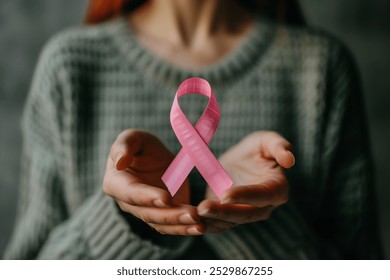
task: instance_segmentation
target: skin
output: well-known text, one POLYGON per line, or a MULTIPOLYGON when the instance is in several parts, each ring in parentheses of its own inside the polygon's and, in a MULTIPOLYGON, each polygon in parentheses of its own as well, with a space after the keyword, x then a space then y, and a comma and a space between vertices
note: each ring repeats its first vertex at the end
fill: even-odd
MULTIPOLYGON (((234 186, 223 193, 220 201, 208 187, 204 200, 197 206, 190 205, 189 184, 187 179, 176 195, 172 198, 161 179, 163 174, 171 162, 174 156, 158 138, 148 132, 139 130, 124 130, 113 144, 107 162, 103 185, 104 192, 116 200, 121 210, 137 217, 162 234, 179 235, 200 235, 206 232, 220 232, 238 225, 267 219, 275 208, 287 202, 288 198, 288 184, 283 169, 293 167, 295 161, 289 142, 275 132, 254 132, 226 151, 219 160, 234 181, 234 186)), ((140 43, 161 59, 183 68, 200 69, 213 65, 233 51, 251 29, 253 22, 252 17, 232 0, 173 0, 169 1, 153 0, 129 17, 129 25, 134 31, 140 43)))
POLYGON ((160 0, 151 0, 146 5, 135 12, 129 18, 129 24, 139 42, 156 56, 172 64, 185 69, 202 69, 214 64, 221 60, 232 52, 246 36, 253 26, 253 18, 234 1, 230 0, 172 0, 168 1, 160 0))
POLYGON ((290 168, 295 164, 295 159, 291 151, 291 144, 276 132, 255 132, 248 135, 237 144, 224 153, 219 159, 222 165, 228 173, 233 178, 233 187, 224 192, 219 201, 209 187, 206 193, 205 200, 201 202, 197 208, 200 216, 202 216, 208 230, 212 232, 219 232, 233 227, 240 224, 266 220, 270 217, 272 210, 288 201, 288 183, 284 173, 283 168, 290 168))
POLYGON ((256 132, 249 135, 222 155, 219 160, 234 181, 234 186, 223 193, 221 201, 217 199, 209 188, 206 193, 205 199, 197 206, 190 205, 189 188, 189 182, 185 182, 177 194, 172 198, 163 183, 161 177, 175 156, 170 152, 158 138, 148 132, 139 130, 125 130, 118 136, 111 149, 107 164, 103 187, 105 193, 115 198, 120 208, 124 211, 137 217, 162 234, 183 235, 198 235, 207 232, 218 232, 232 228, 236 225, 268 219, 273 209, 288 201, 288 185, 282 167, 289 168, 293 165, 295 160, 293 155, 290 151, 290 145, 285 139, 275 132, 256 132))

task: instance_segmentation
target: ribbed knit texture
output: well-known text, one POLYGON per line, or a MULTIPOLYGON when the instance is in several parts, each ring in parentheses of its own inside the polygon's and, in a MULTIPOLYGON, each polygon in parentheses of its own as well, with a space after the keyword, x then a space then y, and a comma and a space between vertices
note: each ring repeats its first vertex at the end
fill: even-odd
MULTIPOLYGON (((170 126, 169 113, 175 90, 186 77, 198 76, 208 79, 215 93, 221 110, 221 122, 209 148, 218 156, 248 134, 257 130, 275 130, 292 142, 296 159, 296 166, 287 172, 291 193, 289 203, 275 210, 268 221, 242 225, 221 234, 205 234, 204 241, 220 258, 229 259, 372 258, 381 258, 379 247, 366 127, 356 70, 350 55, 337 41, 322 33, 304 28, 280 26, 266 20, 258 19, 251 32, 235 51, 218 64, 201 71, 180 69, 158 59, 138 43, 124 18, 120 18, 111 22, 91 27, 77 27, 57 35, 47 44, 40 58, 27 102, 23 119, 24 149, 22 162, 20 198, 18 216, 14 233, 4 258, 95 259, 155 259, 178 258, 187 254, 193 237, 167 237, 163 244, 155 243, 133 233, 131 226, 120 213, 113 199, 102 193, 102 180, 109 149, 119 132, 127 128, 138 128, 148 130, 158 136, 175 154, 181 149, 170 126)), ((189 119, 196 120, 204 109, 205 101, 194 95, 180 101, 189 119)), ((191 178, 192 188, 200 188, 201 182, 195 178, 191 178)))

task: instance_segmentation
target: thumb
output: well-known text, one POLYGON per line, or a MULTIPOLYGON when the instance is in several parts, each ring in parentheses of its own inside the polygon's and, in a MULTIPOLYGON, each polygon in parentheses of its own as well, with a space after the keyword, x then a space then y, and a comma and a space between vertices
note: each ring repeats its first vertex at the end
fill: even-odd
POLYGON ((140 153, 143 147, 144 137, 145 132, 140 130, 130 129, 123 131, 119 134, 111 148, 110 155, 111 160, 113 161, 115 166, 117 170, 123 170, 131 165, 136 154, 140 153))
POLYGON ((262 155, 267 158, 274 159, 278 164, 284 168, 291 168, 295 163, 295 158, 291 150, 291 144, 284 138, 276 132, 265 132, 262 136, 261 142, 260 149, 262 155))

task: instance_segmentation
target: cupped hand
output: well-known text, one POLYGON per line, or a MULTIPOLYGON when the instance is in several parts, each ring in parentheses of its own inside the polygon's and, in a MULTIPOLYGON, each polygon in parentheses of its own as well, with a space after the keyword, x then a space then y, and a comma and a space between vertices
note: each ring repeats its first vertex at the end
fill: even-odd
POLYGON ((272 211, 277 207, 287 202, 288 198, 288 183, 284 172, 284 168, 291 168, 295 162, 295 158, 291 151, 291 144, 276 132, 254 132, 243 139, 237 144, 224 153, 220 158, 220 162, 233 180, 233 186, 222 194, 221 199, 217 199, 213 192, 208 188, 206 192, 205 200, 201 202, 197 208, 198 212, 202 219, 206 224, 208 232, 220 232, 231 228, 237 225, 247 223, 268 219, 272 211))
POLYGON ((174 156, 157 137, 145 131, 137 130, 126 130, 119 134, 111 149, 107 162, 105 174, 103 182, 103 191, 114 198, 122 211, 126 212, 142 220, 150 226, 162 234, 181 235, 196 235, 204 233, 204 226, 200 223, 200 219, 195 207, 190 205, 189 186, 187 179, 176 195, 172 198, 161 179, 163 174, 173 160, 174 156))

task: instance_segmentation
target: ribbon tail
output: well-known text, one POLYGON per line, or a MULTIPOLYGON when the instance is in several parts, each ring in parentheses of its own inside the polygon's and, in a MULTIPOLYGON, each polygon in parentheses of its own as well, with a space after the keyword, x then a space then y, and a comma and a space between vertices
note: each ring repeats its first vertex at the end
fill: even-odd
POLYGON ((189 174, 194 167, 191 158, 185 153, 183 149, 181 149, 177 156, 174 159, 168 168, 162 176, 162 180, 167 187, 173 197, 182 185, 189 174))
POLYGON ((234 184, 231 178, 227 173, 219 162, 215 157, 207 157, 208 164, 200 163, 195 165, 209 186, 220 200, 223 192, 228 189, 234 184))

